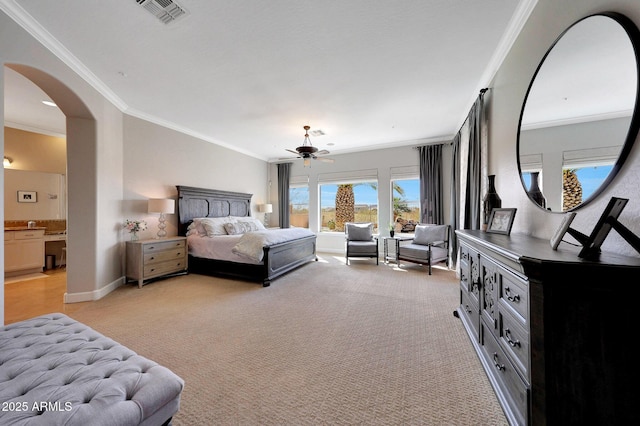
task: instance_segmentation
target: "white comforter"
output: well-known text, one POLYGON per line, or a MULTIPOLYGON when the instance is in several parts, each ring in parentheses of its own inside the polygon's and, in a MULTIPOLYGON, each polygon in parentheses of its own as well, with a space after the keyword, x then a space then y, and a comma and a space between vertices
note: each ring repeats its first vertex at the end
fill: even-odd
POLYGON ((275 229, 260 231, 250 232, 243 234, 237 244, 232 248, 232 252, 240 256, 260 263, 263 259, 263 248, 275 244, 314 235, 308 228, 285 228, 283 229, 275 229))

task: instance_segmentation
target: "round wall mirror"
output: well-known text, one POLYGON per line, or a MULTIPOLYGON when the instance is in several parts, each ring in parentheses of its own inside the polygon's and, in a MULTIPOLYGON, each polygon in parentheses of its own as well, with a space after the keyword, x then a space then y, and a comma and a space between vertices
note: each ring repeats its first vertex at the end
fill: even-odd
POLYGON ((640 120, 638 108, 639 96, 639 62, 640 32, 628 18, 616 13, 606 13, 589 16, 575 23, 560 36, 547 52, 532 79, 521 112, 517 145, 518 163, 522 184, 530 199, 538 206, 556 212, 575 210, 593 200, 611 181, 622 166, 637 136, 640 120))

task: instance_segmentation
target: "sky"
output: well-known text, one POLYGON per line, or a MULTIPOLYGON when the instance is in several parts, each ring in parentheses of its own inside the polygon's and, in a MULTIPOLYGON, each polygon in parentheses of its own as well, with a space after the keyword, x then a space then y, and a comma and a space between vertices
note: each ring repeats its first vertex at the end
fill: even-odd
MULTIPOLYGON (((354 187, 354 193, 356 197, 355 204, 360 204, 377 205, 378 202, 377 191, 367 184, 360 184, 354 187)), ((411 200, 415 201, 419 200, 419 179, 415 179, 413 180, 401 180, 395 181, 405 190, 405 194, 402 198, 406 200, 411 200)), ((335 198, 338 185, 321 185, 321 207, 335 207, 335 198)))

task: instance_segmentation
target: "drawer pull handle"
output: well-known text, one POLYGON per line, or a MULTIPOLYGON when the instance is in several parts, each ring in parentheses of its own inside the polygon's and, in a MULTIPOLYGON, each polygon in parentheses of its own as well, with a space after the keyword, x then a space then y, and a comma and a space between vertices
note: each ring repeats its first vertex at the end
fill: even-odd
POLYGON ((155 270, 155 268, 153 268, 149 271, 152 272, 156 271, 155 270))
POLYGON ((504 290, 508 300, 512 302, 519 302, 520 298, 521 297, 517 294, 512 296, 509 287, 505 287, 504 290))
POLYGON ((151 250, 155 249, 155 246, 149 246, 149 250, 151 250))
POLYGON ((152 256, 150 259, 150 260, 154 260, 156 258, 152 256))
POLYGON ((500 364, 498 361, 498 356, 497 352, 494 352, 493 355, 493 359, 495 368, 500 371, 504 371, 505 369, 505 368, 504 364, 500 364))
POLYGON ((505 338, 508 344, 513 347, 521 347, 521 344, 519 340, 514 340, 511 338, 511 334, 509 329, 507 328, 504 329, 505 338))

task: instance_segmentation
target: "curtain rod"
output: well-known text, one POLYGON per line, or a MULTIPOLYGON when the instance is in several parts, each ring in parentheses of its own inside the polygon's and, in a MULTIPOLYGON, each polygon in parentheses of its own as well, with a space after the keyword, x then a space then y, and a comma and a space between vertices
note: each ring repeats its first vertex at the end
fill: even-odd
MULTIPOLYGON (((469 113, 467 116, 460 127, 460 128, 456 134, 460 133, 460 132, 464 126, 464 125, 467 121, 469 116, 469 113)), ((482 95, 486 93, 489 89, 490 88, 482 88, 481 90, 480 88, 479 94, 482 95)), ((475 105, 475 102, 474 103, 475 105)), ((455 139, 455 136, 454 137, 455 139)))
MULTIPOLYGON (((452 140, 448 142, 437 142, 427 143, 411 147, 414 149, 418 149, 423 146, 437 145, 440 144, 445 145, 449 145, 453 144, 453 140, 452 140)), ((481 95, 485 93, 490 89, 488 88, 483 88, 479 90, 480 95, 481 95)), ((462 128, 469 117, 467 116, 459 130, 454 134, 454 138, 455 138, 455 134, 459 133, 462 128)))

